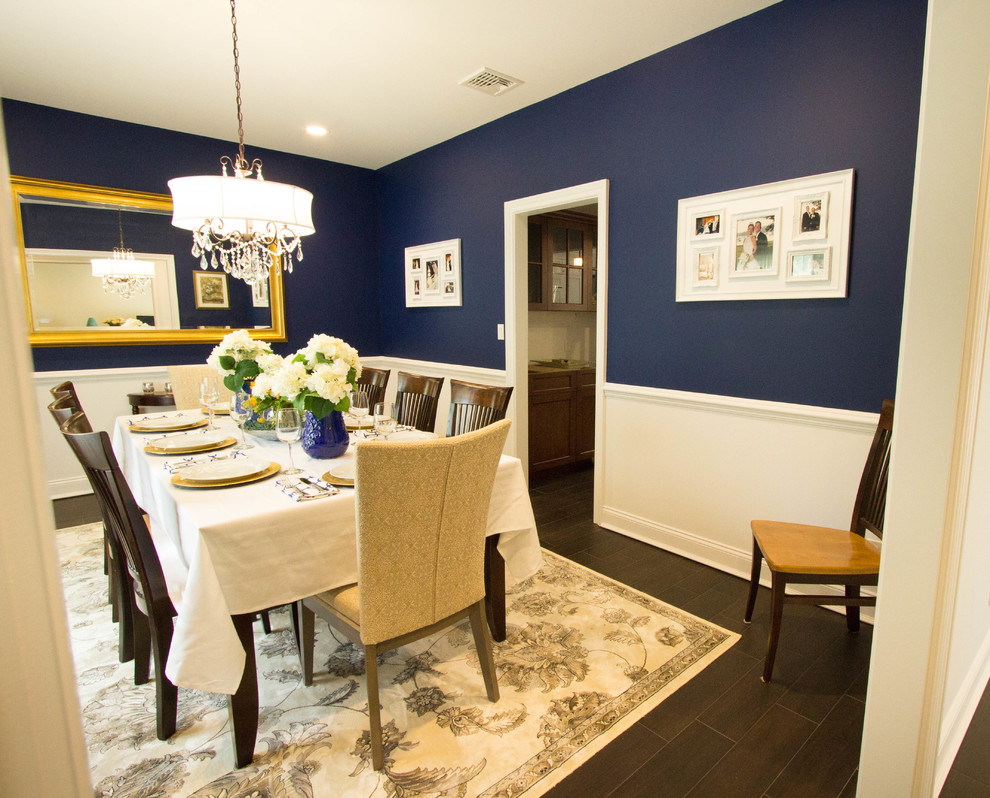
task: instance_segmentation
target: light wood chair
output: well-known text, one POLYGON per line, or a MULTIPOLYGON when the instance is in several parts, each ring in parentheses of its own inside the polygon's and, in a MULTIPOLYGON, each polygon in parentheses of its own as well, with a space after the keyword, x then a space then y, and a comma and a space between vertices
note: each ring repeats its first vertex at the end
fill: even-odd
POLYGON ((134 679, 136 684, 148 683, 152 653, 154 659, 156 694, 156 728, 158 739, 166 740, 176 731, 177 689, 164 673, 173 633, 173 621, 176 611, 169 594, 162 566, 143 511, 136 503, 116 459, 106 432, 92 431, 82 412, 77 412, 61 426, 62 433, 77 457, 93 487, 111 536, 115 538, 123 553, 120 562, 125 562, 129 579, 121 583, 120 600, 128 604, 133 627, 134 679))
POLYGON ((513 386, 491 386, 450 379, 451 403, 448 417, 447 436, 450 437, 479 429, 503 419, 513 390, 513 386))
POLYGON ((427 636, 469 617, 489 701, 499 699, 490 638, 485 616, 484 553, 489 503, 500 456, 511 422, 504 420, 483 429, 457 437, 405 443, 377 441, 362 442, 356 451, 356 506, 359 582, 306 598, 298 608, 299 644, 305 684, 312 683, 313 657, 313 613, 318 613, 365 650, 373 766, 378 771, 384 764, 378 685, 377 655, 427 636))
POLYGON ((860 606, 876 606, 876 597, 860 596, 860 586, 877 585, 880 560, 879 548, 864 538, 868 531, 882 539, 894 403, 885 399, 855 500, 850 528, 845 530, 776 521, 752 520, 753 552, 750 588, 744 621, 751 622, 759 586, 762 560, 766 561, 772 576, 771 599, 771 622, 762 680, 768 683, 771 679, 781 625, 784 603, 846 606, 847 628, 854 633, 860 627, 860 606), (822 594, 788 594, 785 587, 791 583, 844 586, 845 596, 822 594))
POLYGON ((171 384, 176 410, 200 409, 200 387, 204 378, 214 379, 218 389, 218 403, 222 405, 228 403, 232 393, 223 383, 221 375, 213 368, 206 364, 194 364, 190 365, 173 365, 167 367, 168 380, 171 384))
POLYGON ((411 426, 421 431, 434 432, 438 399, 445 378, 422 376, 399 371, 397 377, 397 390, 395 404, 395 416, 398 424, 411 426))
POLYGON ((369 407, 369 412, 373 412, 374 404, 383 402, 388 381, 390 374, 390 370, 384 369, 380 369, 363 366, 361 376, 356 383, 368 395, 369 407))

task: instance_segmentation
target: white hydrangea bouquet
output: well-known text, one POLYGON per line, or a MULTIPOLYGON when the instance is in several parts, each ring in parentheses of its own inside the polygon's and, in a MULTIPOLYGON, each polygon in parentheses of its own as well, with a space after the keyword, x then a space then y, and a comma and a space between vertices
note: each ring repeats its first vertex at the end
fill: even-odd
POLYGON ((279 406, 292 403, 300 412, 309 411, 318 419, 326 418, 333 410, 344 411, 349 410, 349 396, 362 372, 357 350, 339 338, 319 334, 312 337, 306 346, 271 368, 263 368, 254 380, 253 392, 263 406, 279 406))
POLYGON ((240 390, 262 373, 277 369, 281 364, 282 358, 274 353, 268 343, 252 339, 246 330, 241 329, 226 335, 214 349, 208 358, 207 363, 222 375, 224 384, 230 390, 236 392, 240 390))

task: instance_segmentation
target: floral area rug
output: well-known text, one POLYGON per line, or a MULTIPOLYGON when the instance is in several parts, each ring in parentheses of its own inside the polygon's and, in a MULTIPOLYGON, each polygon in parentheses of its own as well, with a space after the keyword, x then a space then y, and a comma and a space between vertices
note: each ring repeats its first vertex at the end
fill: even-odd
POLYGON ((257 745, 253 765, 234 770, 226 696, 179 689, 178 729, 168 742, 155 739, 155 684, 133 686, 133 665, 117 663, 116 626, 111 622, 102 567, 100 524, 62 530, 58 535, 80 699, 93 781, 97 796, 173 796, 345 798, 540 796, 734 644, 738 636, 544 550, 544 566, 537 575, 511 588, 507 597, 507 639, 494 647, 501 700, 488 702, 468 623, 380 657, 379 666, 386 763, 381 773, 371 768, 363 653, 317 619, 314 684, 304 687, 287 611, 272 613, 272 634, 255 627, 261 710, 257 745))

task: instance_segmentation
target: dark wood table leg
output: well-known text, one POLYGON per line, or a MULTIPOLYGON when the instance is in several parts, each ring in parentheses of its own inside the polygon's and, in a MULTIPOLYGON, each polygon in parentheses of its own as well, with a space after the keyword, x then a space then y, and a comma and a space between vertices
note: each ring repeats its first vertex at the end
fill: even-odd
POLYGON ((256 613, 231 616, 245 653, 244 670, 240 684, 236 692, 228 698, 228 704, 234 748, 235 766, 239 768, 247 766, 252 762, 256 741, 259 717, 259 703, 256 660, 253 633, 253 623, 256 613))
POLYGON ((505 594, 505 562, 497 548, 499 535, 492 535, 485 538, 485 550, 484 573, 486 593, 485 600, 487 621, 493 638, 496 642, 504 641, 506 637, 505 594))

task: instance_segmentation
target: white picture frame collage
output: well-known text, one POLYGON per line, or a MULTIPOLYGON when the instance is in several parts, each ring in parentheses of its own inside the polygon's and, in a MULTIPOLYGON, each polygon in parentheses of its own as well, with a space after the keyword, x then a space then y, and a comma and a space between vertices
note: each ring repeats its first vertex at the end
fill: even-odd
POLYGON ((462 306, 461 283, 461 239, 453 239, 445 241, 405 248, 405 287, 407 307, 453 306, 462 306))
POLYGON ((782 299, 846 297, 853 182, 854 170, 845 170, 680 200, 678 204, 676 302, 752 299, 782 299))

